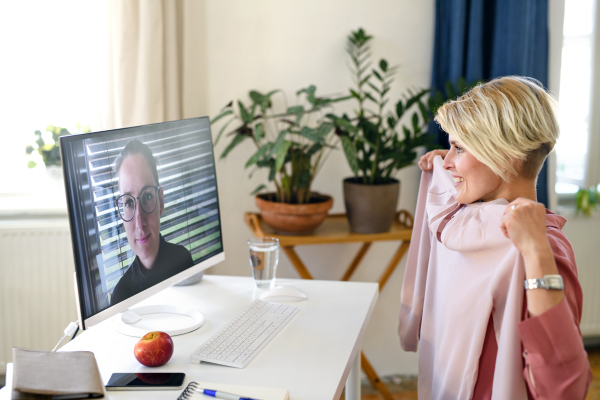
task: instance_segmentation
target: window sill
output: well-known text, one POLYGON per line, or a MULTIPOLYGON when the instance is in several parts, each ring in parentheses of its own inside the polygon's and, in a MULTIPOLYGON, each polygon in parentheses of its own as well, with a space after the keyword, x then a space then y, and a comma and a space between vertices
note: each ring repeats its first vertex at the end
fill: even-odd
POLYGON ((0 193, 0 220, 15 219, 65 218, 69 217, 66 202, 64 198, 64 193, 62 198, 55 193, 53 196, 38 194, 5 195, 0 193))

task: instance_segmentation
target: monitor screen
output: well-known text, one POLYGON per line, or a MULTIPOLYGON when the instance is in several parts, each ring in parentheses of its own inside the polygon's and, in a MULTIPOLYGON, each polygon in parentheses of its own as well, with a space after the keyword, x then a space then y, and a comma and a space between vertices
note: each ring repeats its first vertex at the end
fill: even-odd
POLYGON ((209 119, 205 117, 122 129, 61 137, 60 144, 75 259, 78 308, 81 325, 84 329, 130 307, 148 297, 223 260, 224 256, 213 148, 209 119))

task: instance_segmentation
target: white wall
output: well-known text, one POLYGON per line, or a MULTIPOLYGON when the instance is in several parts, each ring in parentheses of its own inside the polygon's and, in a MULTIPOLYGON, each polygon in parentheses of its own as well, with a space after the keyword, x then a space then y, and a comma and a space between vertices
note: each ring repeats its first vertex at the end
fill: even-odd
MULTIPOLYGON (((391 99, 393 104, 407 88, 423 88, 429 85, 433 49, 434 1, 360 0, 296 0, 290 1, 268 0, 243 1, 239 0, 208 0, 200 3, 186 2, 186 22, 195 21, 194 30, 200 35, 198 47, 186 45, 195 52, 193 57, 186 57, 186 117, 205 115, 215 116, 223 106, 233 99, 246 99, 250 89, 266 92, 278 88, 285 90, 289 102, 293 104, 296 90, 315 83, 318 94, 343 94, 352 86, 345 49, 346 36, 353 30, 361 27, 374 36, 372 47, 375 58, 385 57, 391 65, 400 65, 391 99), (193 73, 195 68, 206 80, 199 80, 193 73), (195 99, 190 93, 203 93, 195 99)), ((243 222, 243 211, 257 210, 250 192, 261 183, 266 181, 264 172, 256 173, 251 180, 243 166, 252 153, 252 146, 240 146, 224 160, 216 162, 226 256, 226 261, 212 269, 211 274, 250 275, 245 241, 252 235, 243 222)), ((396 332, 400 290, 404 267, 403 261, 382 293, 364 341, 364 351, 380 375, 396 373, 417 373, 416 355, 403 352, 400 348, 396 332)), ((303 246, 296 249, 316 279, 336 279, 340 277, 360 245, 303 246)), ((327 161, 314 183, 314 190, 330 194, 335 198, 332 212, 343 212, 342 179, 351 175, 341 151, 336 151, 327 161)), ((376 281, 397 247, 397 243, 379 243, 372 246, 353 279, 361 281, 376 281)), ((414 210, 420 173, 415 166, 402 171, 398 177, 402 183, 399 208, 414 210)), ((299 277, 283 253, 278 272, 278 277, 295 278, 299 277)), ((336 107, 336 111, 352 111, 351 103, 336 107)), ((223 150, 225 144, 219 143, 218 154, 223 150)))

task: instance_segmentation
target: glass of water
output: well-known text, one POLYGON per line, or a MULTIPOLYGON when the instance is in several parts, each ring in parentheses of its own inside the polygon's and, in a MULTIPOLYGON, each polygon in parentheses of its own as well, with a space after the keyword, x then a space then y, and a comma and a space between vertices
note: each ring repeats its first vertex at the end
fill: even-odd
POLYGON ((269 289, 274 287, 275 281, 276 270, 279 258, 279 239, 271 237, 265 237, 249 240, 248 239, 249 256, 250 264, 252 268, 254 279, 257 287, 269 289))

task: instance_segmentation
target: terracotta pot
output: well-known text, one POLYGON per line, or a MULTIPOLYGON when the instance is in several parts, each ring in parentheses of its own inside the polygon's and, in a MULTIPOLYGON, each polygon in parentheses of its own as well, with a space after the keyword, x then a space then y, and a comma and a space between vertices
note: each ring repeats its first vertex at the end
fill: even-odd
POLYGON ((287 234, 307 234, 313 231, 323 222, 327 215, 328 211, 332 208, 333 202, 332 197, 312 192, 310 203, 304 204, 296 204, 282 203, 271 200, 275 198, 274 194, 270 193, 255 196, 257 206, 261 212, 261 216, 266 223, 275 230, 280 233, 287 234))
POLYGON ((343 183, 345 206, 351 230, 358 233, 380 233, 389 231, 392 225, 398 201, 400 189, 400 182, 394 179, 388 184, 367 185, 353 177, 351 178, 346 178, 343 183))

